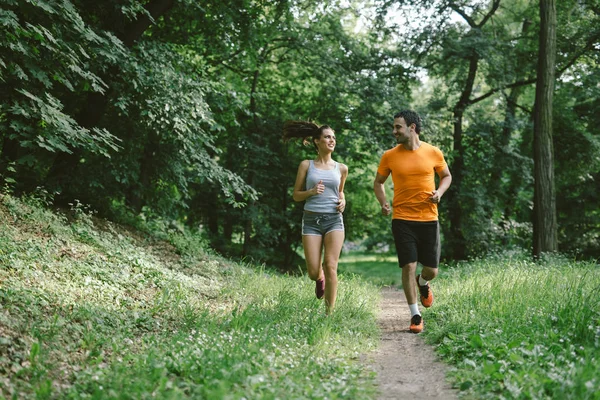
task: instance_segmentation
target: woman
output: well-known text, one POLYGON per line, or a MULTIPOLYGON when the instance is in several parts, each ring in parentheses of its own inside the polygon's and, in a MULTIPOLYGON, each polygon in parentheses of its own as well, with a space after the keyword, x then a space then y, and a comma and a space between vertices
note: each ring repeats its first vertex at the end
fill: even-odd
POLYGON ((344 184, 348 174, 348 166, 333 160, 332 156, 336 143, 335 132, 328 125, 319 126, 311 122, 299 121, 288 121, 284 124, 283 135, 285 141, 296 138, 301 138, 305 144, 312 143, 317 151, 315 160, 304 160, 299 165, 293 192, 293 199, 298 202, 305 201, 302 225, 302 239, 309 278, 316 281, 315 295, 320 300, 324 295, 327 315, 333 311, 337 294, 337 266, 345 235, 342 214, 345 208, 344 184))

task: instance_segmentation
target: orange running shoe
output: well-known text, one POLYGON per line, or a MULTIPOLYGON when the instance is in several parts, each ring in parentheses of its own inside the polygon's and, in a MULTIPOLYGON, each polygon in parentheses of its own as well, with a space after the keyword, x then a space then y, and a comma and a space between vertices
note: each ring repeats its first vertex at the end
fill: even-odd
POLYGON ((325 281, 324 279, 320 279, 316 281, 315 290, 315 294, 317 298, 318 299, 319 299, 323 298, 325 291, 325 281))
POLYGON ((415 314, 411 319, 411 324, 409 330, 413 333, 420 333, 423 329, 423 320, 421 315, 419 314, 415 314))
POLYGON ((432 291, 428 281, 426 285, 420 285, 419 283, 420 273, 416 278, 418 288, 419 288, 421 304, 424 306, 422 307, 429 308, 433 303, 434 299, 432 291))

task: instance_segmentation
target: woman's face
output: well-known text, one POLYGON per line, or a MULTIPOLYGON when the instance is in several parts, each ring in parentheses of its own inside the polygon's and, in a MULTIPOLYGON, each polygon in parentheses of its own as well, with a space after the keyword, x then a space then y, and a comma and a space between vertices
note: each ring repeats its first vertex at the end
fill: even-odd
POLYGON ((334 150, 336 143, 336 137, 334 131, 331 129, 324 129, 321 134, 321 135, 320 139, 316 142, 317 146, 319 149, 323 149, 331 152, 334 150))

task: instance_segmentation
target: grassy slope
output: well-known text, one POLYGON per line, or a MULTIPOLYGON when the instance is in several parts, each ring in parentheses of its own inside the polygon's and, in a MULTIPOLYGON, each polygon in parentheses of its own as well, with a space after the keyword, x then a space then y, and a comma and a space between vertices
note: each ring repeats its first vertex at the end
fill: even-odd
POLYGON ((307 398, 374 398, 374 375, 357 362, 360 353, 375 347, 378 339, 375 317, 378 295, 371 285, 352 275, 341 277, 338 307, 333 316, 325 317, 323 302, 314 298, 312 282, 305 277, 285 277, 262 268, 242 265, 211 255, 197 237, 168 233, 163 241, 94 219, 77 207, 72 219, 47 211, 40 200, 32 199, 22 201, 10 196, 1 196, 0 202, 0 397, 9 398, 232 398, 296 399, 307 398))
MULTIPOLYGON (((0 202, 0 398, 229 398, 234 399, 375 398, 373 374, 356 362, 360 353, 376 346, 377 334, 374 313, 378 297, 370 281, 380 284, 397 284, 401 275, 394 260, 362 256, 344 257, 340 262, 341 281, 338 308, 333 317, 324 317, 323 303, 314 299, 313 286, 307 278, 286 277, 256 266, 245 266, 211 255, 196 237, 168 233, 162 241, 91 218, 76 206, 73 220, 47 211, 34 198, 24 202, 6 195, 0 202), (350 273, 362 273, 364 280, 350 273)), ((423 311, 426 324, 424 336, 453 367, 452 376, 463 397, 475 399, 600 399, 600 269, 597 264, 576 262, 557 256, 533 264, 527 257, 502 255, 443 268, 434 284, 436 306, 423 311)))

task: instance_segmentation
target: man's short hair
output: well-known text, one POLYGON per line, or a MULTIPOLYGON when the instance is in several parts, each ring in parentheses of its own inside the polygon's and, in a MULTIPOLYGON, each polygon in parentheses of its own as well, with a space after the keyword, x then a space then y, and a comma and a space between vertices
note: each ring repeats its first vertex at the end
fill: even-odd
POLYGON ((422 122, 420 117, 419 114, 414 111, 410 110, 402 110, 395 115, 394 118, 403 118, 408 126, 412 125, 410 124, 415 124, 415 132, 420 135, 421 130, 421 126, 422 122))

